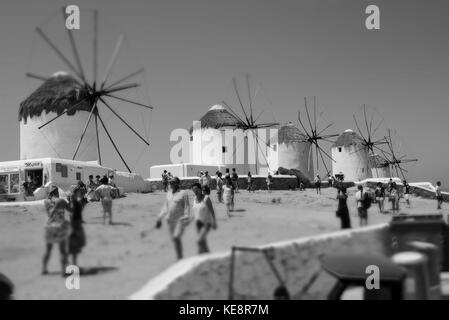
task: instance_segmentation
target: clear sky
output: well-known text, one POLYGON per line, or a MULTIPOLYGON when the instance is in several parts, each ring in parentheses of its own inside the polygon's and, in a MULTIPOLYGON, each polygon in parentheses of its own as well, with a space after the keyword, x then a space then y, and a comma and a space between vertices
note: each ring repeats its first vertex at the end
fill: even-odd
MULTIPOLYGON (((282 122, 294 120, 305 96, 317 96, 319 108, 325 111, 326 118, 335 123, 331 131, 339 133, 348 128, 354 128, 353 114, 364 103, 377 109, 390 127, 396 130, 419 161, 412 170, 410 180, 435 182, 438 178, 449 186, 449 126, 449 2, 445 0, 416 1, 412 0, 276 0, 228 0, 94 1, 68 1, 66 4, 78 4, 82 10, 80 40, 80 50, 90 52, 87 44, 82 44, 83 32, 88 36, 90 20, 83 16, 83 10, 100 9, 100 22, 111 29, 100 28, 101 63, 105 65, 119 31, 126 32, 127 49, 123 51, 123 64, 117 65, 118 71, 133 71, 135 66, 143 66, 147 71, 144 91, 156 109, 150 114, 125 105, 119 105, 120 113, 130 117, 130 121, 150 139, 151 146, 148 150, 130 135, 127 128, 110 119, 111 130, 129 163, 138 172, 148 177, 150 165, 169 162, 170 141, 169 134, 175 128, 188 128, 212 106, 229 96, 232 77, 248 72, 263 85, 265 95, 272 103, 276 120, 282 122), (371 3, 380 7, 380 30, 369 31, 364 27, 365 9, 371 3)), ((61 65, 35 34, 34 27, 41 25, 57 38, 57 30, 52 30, 52 18, 64 1, 44 1, 2 0, 0 6, 0 134, 0 160, 19 159, 19 128, 17 118, 19 103, 37 87, 38 82, 24 78, 27 71, 49 75, 61 69, 61 65)), ((103 138, 106 165, 124 169, 108 142, 103 138)), ((64 51, 70 52, 66 41, 64 51)))

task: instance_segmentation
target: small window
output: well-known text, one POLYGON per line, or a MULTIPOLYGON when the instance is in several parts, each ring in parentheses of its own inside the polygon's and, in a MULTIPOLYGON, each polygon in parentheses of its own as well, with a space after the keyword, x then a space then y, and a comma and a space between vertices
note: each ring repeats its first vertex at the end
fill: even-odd
POLYGON ((56 163, 56 172, 61 172, 61 170, 62 164, 60 163, 56 163))
POLYGON ((366 172, 365 171, 365 168, 362 168, 362 173, 366 172))
POLYGON ((342 148, 340 146, 338 149, 338 152, 342 152, 342 148))
POLYGON ((277 151, 277 144, 274 144, 272 147, 273 151, 277 151))
POLYGON ((193 135, 190 136, 190 141, 193 141, 193 135))
POLYGON ((61 165, 61 177, 67 178, 68 176, 68 169, 66 165, 61 165))
POLYGON ((77 181, 81 180, 81 173, 80 172, 76 172, 76 179, 77 181))
POLYGON ((226 146, 222 146, 222 153, 226 153, 227 151, 227 147, 226 146))

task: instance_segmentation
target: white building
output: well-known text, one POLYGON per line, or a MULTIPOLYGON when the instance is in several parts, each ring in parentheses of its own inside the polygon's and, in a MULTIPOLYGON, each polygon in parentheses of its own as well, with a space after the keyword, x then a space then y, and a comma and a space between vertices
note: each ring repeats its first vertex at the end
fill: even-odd
POLYGON ((104 167, 99 165, 95 162, 77 161, 53 158, 40 158, 31 160, 21 160, 0 162, 0 196, 1 200, 13 199, 14 200, 24 200, 24 194, 23 183, 28 180, 33 181, 35 200, 43 199, 47 196, 50 185, 54 185, 63 191, 67 191, 79 180, 87 182, 89 175, 100 176, 113 174, 115 183, 122 192, 146 192, 150 191, 150 186, 142 177, 136 174, 116 171, 110 168, 104 167))
POLYGON ((378 155, 372 155, 372 153, 369 157, 370 161, 371 173, 373 178, 389 178, 391 177, 391 173, 389 164, 383 159, 378 155))
POLYGON ((310 143, 306 142, 307 136, 302 133, 299 129, 290 122, 287 124, 280 126, 277 135, 277 144, 273 144, 268 160, 271 167, 277 168, 282 167, 286 169, 295 169, 301 171, 305 176, 311 180, 313 180, 314 173, 313 160, 313 156, 310 151, 311 147, 310 143))
POLYGON ((345 181, 360 181, 372 177, 371 169, 369 161, 369 154, 367 149, 363 144, 363 139, 356 133, 352 130, 348 129, 341 134, 331 148, 332 158, 333 158, 332 165, 333 175, 343 173, 345 181))
MULTIPOLYGON (((20 129, 20 159, 55 158, 72 159, 80 137, 90 113, 91 103, 83 99, 85 95, 85 91, 79 85, 76 79, 64 72, 57 72, 39 87, 26 99, 20 105, 19 115, 20 129), (76 107, 41 129, 38 128, 76 104, 76 107)), ((92 161, 97 160, 96 135, 95 124, 92 118, 76 158, 83 161, 92 161)))

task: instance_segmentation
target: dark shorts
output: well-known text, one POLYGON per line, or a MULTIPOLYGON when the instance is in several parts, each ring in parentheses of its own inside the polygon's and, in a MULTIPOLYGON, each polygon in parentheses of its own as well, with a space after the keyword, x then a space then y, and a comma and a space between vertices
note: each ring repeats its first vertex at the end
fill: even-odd
POLYGON ((366 219, 368 216, 367 209, 363 208, 358 208, 358 214, 360 218, 366 219))
POLYGON ((204 227, 208 229, 212 228, 211 227, 211 224, 206 224, 199 220, 196 221, 196 226, 197 232, 201 232, 199 231, 204 227))

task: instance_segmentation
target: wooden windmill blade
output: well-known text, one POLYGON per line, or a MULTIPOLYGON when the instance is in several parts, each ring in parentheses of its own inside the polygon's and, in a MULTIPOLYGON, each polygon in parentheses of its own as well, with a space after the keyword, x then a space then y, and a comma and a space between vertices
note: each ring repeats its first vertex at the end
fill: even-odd
MULTIPOLYGON (((36 28, 37 33, 63 63, 76 77, 76 84, 83 93, 83 96, 70 106, 53 118, 39 126, 40 130, 57 120, 63 115, 72 113, 75 110, 88 107, 89 116, 80 129, 80 136, 76 144, 72 159, 75 160, 79 153, 81 145, 85 139, 86 133, 94 118, 94 124, 95 136, 97 144, 97 158, 101 166, 101 156, 98 120, 126 168, 131 172, 130 168, 124 159, 106 126, 99 114, 100 106, 109 109, 115 117, 119 120, 140 140, 144 142, 147 147, 150 143, 123 117, 119 113, 115 111, 111 103, 106 98, 111 99, 149 110, 153 110, 153 106, 121 96, 116 94, 130 89, 140 87, 140 83, 126 83, 127 80, 144 72, 142 68, 125 76, 110 84, 109 80, 113 74, 113 68, 116 64, 118 59, 118 55, 123 43, 124 36, 120 35, 112 53, 101 83, 98 89, 96 84, 99 58, 98 53, 98 10, 93 10, 93 35, 92 50, 93 54, 92 59, 92 82, 88 81, 85 70, 86 63, 81 60, 81 55, 76 41, 74 32, 65 28, 64 24, 61 29, 66 29, 71 51, 75 64, 61 51, 57 45, 40 27, 36 28)), ((49 78, 38 75, 34 73, 28 72, 26 76, 45 81, 49 78)), ((65 8, 62 9, 65 23, 65 8)))

